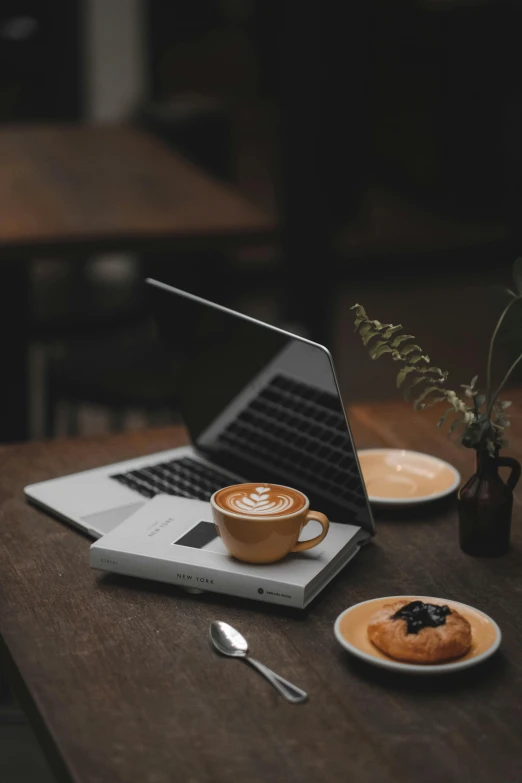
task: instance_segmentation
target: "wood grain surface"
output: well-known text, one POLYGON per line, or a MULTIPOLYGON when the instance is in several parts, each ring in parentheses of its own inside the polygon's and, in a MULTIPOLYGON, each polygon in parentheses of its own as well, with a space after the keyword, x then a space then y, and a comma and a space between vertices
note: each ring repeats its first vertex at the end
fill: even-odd
MULTIPOLYGON (((455 499, 420 509, 377 517, 377 537, 304 612, 211 594, 194 597, 175 587, 97 573, 88 568, 89 539, 23 502, 22 487, 28 483, 183 443, 182 430, 167 429, 91 439, 28 444, 0 449, 0 627, 4 642, 31 703, 35 725, 48 744, 55 769, 78 783, 139 783, 263 781, 396 783, 514 783, 522 778, 521 728, 522 724, 522 537, 519 500, 515 503, 513 547, 508 556, 497 559, 471 559, 458 549, 455 499), (438 596, 470 603, 492 615, 503 631, 502 650, 480 667, 445 678, 412 678, 374 669, 349 657, 336 643, 332 626, 339 613, 351 604, 372 597, 406 593, 438 596), (256 657, 309 692, 310 702, 299 707, 289 705, 260 677, 241 661, 220 658, 208 647, 208 625, 215 618, 235 625, 247 638, 256 657)), ((433 427, 433 418, 397 404, 352 409, 350 416, 358 447, 386 445, 415 448, 449 459, 466 476, 472 471, 472 455, 456 447, 433 427)), ((520 453, 522 438, 514 438, 514 449, 520 453)))
POLYGON ((251 237, 264 237, 274 229, 273 223, 235 189, 209 176, 148 134, 127 126, 97 127, 61 125, 8 128, 0 131, 0 251, 5 258, 9 253, 40 252, 80 247, 84 250, 137 249, 157 243, 204 242, 209 240, 213 243, 251 237))

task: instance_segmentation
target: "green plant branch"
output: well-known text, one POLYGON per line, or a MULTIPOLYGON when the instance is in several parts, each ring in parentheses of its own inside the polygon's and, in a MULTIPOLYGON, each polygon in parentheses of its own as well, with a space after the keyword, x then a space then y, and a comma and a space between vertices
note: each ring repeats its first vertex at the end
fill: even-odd
POLYGON ((450 415, 454 416, 449 427, 449 434, 458 433, 459 441, 468 448, 486 447, 491 456, 495 456, 499 448, 506 445, 504 433, 510 423, 507 409, 512 403, 497 399, 518 364, 522 362, 522 352, 515 360, 494 392, 491 388, 494 349, 497 337, 508 313, 516 302, 522 299, 522 257, 514 264, 514 277, 518 293, 509 292, 512 298, 499 317, 490 341, 487 365, 487 387, 484 394, 476 386, 478 378, 474 377, 469 384, 462 384, 465 394, 461 397, 447 386, 448 372, 431 365, 430 357, 424 354, 412 335, 402 333, 402 325, 383 324, 376 320, 371 320, 362 306, 356 303, 351 309, 356 311, 355 328, 369 352, 371 359, 376 360, 387 354, 400 365, 397 375, 396 384, 407 400, 409 396, 415 397, 413 404, 415 410, 422 410, 438 403, 446 402, 448 406, 436 425, 440 427, 447 423, 450 415))
MULTIPOLYGON (((492 410, 491 395, 491 380, 492 364, 494 344, 498 333, 502 324, 510 309, 516 302, 520 300, 520 297, 514 297, 508 304, 500 316, 491 338, 489 348, 487 365, 486 388, 486 394, 487 398, 486 402, 487 414, 489 419, 492 410)), ((500 385, 499 389, 501 389, 503 384, 500 385)), ((496 395, 498 397, 498 389, 496 395)))
MULTIPOLYGON (((413 335, 401 334, 402 326, 382 323, 369 318, 364 308, 356 303, 351 309, 356 310, 355 329, 359 333, 363 343, 368 349, 371 358, 375 360, 386 354, 390 355, 393 361, 399 362, 402 366, 398 371, 396 383, 407 399, 412 389, 416 387, 416 398, 413 405, 416 410, 422 410, 439 402, 447 401, 465 427, 471 424, 475 417, 474 410, 452 390, 444 387, 449 373, 431 365, 430 357, 422 352, 422 348, 414 342, 413 335)), ((464 387, 472 392, 476 378, 474 378, 471 385, 464 387)), ((439 422, 440 427, 446 419, 446 415, 439 422)))
POLYGON ((490 419, 493 408, 498 397, 513 372, 522 359, 522 352, 515 361, 510 367, 499 385, 493 395, 487 409, 487 415, 488 419, 490 419))

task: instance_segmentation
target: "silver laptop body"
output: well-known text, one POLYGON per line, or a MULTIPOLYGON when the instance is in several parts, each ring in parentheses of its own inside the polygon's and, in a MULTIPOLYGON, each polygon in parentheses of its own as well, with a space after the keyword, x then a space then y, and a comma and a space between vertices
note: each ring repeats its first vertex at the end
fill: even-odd
POLYGON ((325 347, 160 282, 147 279, 152 307, 160 336, 180 369, 176 399, 192 444, 27 486, 24 490, 27 500, 97 539, 119 524, 156 494, 165 493, 180 497, 207 500, 218 487, 245 481, 273 482, 297 487, 310 498, 312 508, 325 512, 332 521, 354 524, 361 528, 361 544, 374 533, 373 521, 354 445, 340 396, 331 355, 325 347))

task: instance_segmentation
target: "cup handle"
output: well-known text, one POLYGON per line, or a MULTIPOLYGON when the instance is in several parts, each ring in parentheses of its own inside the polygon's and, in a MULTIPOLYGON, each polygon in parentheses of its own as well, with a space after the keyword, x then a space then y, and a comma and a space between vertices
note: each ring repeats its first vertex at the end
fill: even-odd
POLYGON ((329 528, 329 521, 327 517, 320 512, 312 511, 308 511, 305 516, 306 522, 314 520, 320 523, 323 529, 319 535, 309 540, 303 541, 298 541, 291 551, 294 552, 299 552, 311 549, 319 544, 327 535, 329 528))

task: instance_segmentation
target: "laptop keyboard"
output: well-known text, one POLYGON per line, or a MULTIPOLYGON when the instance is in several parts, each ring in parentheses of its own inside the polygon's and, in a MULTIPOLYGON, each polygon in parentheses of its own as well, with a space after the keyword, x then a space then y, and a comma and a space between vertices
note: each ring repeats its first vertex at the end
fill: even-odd
POLYGON ((359 506, 365 505, 360 476, 347 430, 344 415, 337 396, 293 379, 278 374, 218 437, 218 444, 222 450, 260 462, 262 460, 274 468, 301 480, 306 485, 359 506))
MULTIPOLYGON (((343 412, 340 407, 338 397, 301 382, 280 375, 274 377, 269 383, 219 436, 216 444, 220 450, 254 463, 270 466, 271 472, 279 470, 291 480, 351 504, 362 507, 366 503, 343 412)), ((231 476, 187 457, 110 476, 148 498, 161 493, 208 501, 213 492, 234 482, 231 476)))
POLYGON ((215 491, 234 482, 232 477, 188 457, 185 457, 111 476, 109 477, 138 492, 145 497, 150 498, 158 494, 168 494, 182 497, 207 501, 215 491))

